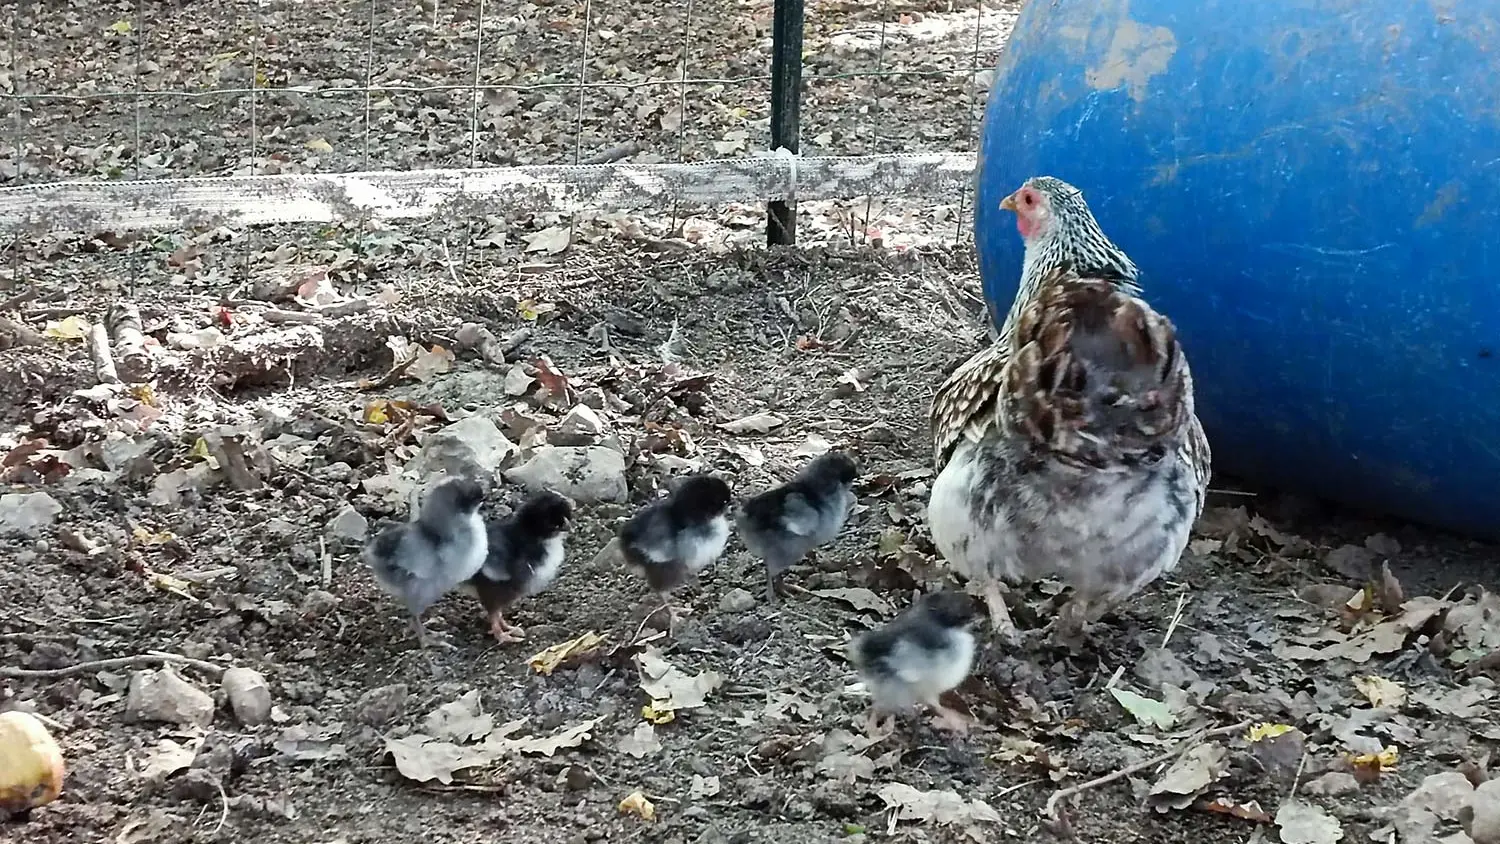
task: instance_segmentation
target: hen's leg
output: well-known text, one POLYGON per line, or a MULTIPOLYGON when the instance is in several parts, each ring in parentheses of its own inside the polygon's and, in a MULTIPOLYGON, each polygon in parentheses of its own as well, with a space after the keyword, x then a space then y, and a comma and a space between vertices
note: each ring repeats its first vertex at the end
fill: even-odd
POLYGON ((998 636, 1007 644, 1013 647, 1020 645, 1019 633, 1009 613, 1005 598, 1005 589, 999 581, 990 581, 984 587, 983 596, 989 612, 992 628, 998 636))
POLYGON ((768 563, 766 568, 767 576, 766 602, 771 605, 775 605, 779 599, 778 588, 778 582, 779 572, 768 563))

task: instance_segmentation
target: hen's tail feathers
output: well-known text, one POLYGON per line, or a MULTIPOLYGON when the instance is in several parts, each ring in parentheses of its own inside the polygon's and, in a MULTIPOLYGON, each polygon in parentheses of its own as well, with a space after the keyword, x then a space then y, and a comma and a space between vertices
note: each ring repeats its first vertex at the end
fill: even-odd
POLYGON ((1103 279, 1083 278, 1064 268, 1055 273, 1032 306, 1021 315, 1012 343, 1001 398, 1001 423, 1065 461, 1101 468, 1155 461, 1174 447, 1193 418, 1191 380, 1186 360, 1170 321, 1141 300, 1103 279))

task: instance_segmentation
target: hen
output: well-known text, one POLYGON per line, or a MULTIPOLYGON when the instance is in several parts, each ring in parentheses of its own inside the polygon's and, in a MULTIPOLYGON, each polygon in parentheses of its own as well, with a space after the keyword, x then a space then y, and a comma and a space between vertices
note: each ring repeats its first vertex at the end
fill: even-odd
POLYGON ((947 562, 981 588, 995 629, 1014 644, 1018 636, 1005 604, 1003 583, 1057 576, 1073 588, 1071 599, 1058 611, 1058 640, 1075 645, 1086 626, 1177 565, 1203 504, 1210 472, 1210 449, 1194 411, 1191 373, 1171 323, 1138 297, 1136 265, 1104 235, 1077 189, 1049 176, 1029 180, 1000 204, 1016 213, 1025 248, 1022 281, 996 342, 960 366, 939 388, 931 411, 936 476, 927 513, 935 545, 947 562))
POLYGON ((561 568, 565 555, 564 545, 573 512, 572 501, 555 492, 543 491, 530 497, 508 518, 487 523, 488 551, 487 558, 468 584, 484 608, 490 621, 492 634, 500 644, 524 641, 524 630, 504 619, 504 611, 521 598, 537 595, 550 586, 561 568))
POLYGON ((465 478, 446 478, 432 487, 415 517, 409 523, 389 526, 374 536, 364 548, 364 558, 371 567, 378 582, 388 591, 402 600, 412 617, 411 624, 422 646, 438 644, 452 648, 452 643, 436 638, 425 626, 422 616, 437 600, 472 577, 486 561, 488 546, 484 522, 480 513, 484 492, 478 484, 465 478))

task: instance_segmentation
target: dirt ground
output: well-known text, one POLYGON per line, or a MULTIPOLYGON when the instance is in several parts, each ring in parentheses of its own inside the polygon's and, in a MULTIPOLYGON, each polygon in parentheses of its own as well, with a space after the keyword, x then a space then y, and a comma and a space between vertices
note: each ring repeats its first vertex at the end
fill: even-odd
MULTIPOLYGON (((1219 479, 1184 563, 1097 630, 1094 650, 1080 656, 989 647, 952 703, 977 719, 970 735, 952 738, 916 721, 872 740, 860 732, 866 704, 842 655, 844 643, 943 579, 922 524, 931 461, 924 414, 940 379, 984 340, 973 250, 953 245, 954 211, 828 203, 803 216, 813 245, 782 253, 748 247, 765 225, 758 208, 739 208, 662 221, 605 215, 119 235, 59 236, 12 245, 0 298, 0 467, 8 493, 45 493, 59 506, 31 513, 42 525, 0 537, 0 705, 47 716, 70 768, 62 799, 0 826, 0 841, 53 842, 592 842, 985 841, 1184 842, 1462 841, 1462 807, 1500 740, 1494 701, 1500 613, 1494 548, 1219 479), (358 561, 358 533, 406 516, 402 471, 431 461, 443 428, 478 415, 523 450, 501 461, 488 505, 499 514, 521 494, 503 475, 544 444, 593 444, 625 454, 628 502, 583 504, 560 581, 513 614, 529 641, 496 647, 472 598, 448 597, 428 622, 458 643, 454 652, 416 650, 402 613, 358 561), (671 636, 659 635, 645 586, 599 552, 622 519, 688 468, 719 470, 743 493, 771 484, 826 447, 848 448, 861 461, 860 504, 839 541, 788 577, 805 590, 773 609, 756 599, 764 576, 739 543, 681 601, 692 610, 671 636), (147 388, 104 384, 83 337, 119 301, 134 303, 154 349, 137 359, 116 342, 116 368, 145 367, 147 388), (130 689, 167 661, 214 709, 148 713, 130 689), (273 706, 265 722, 247 726, 219 686, 228 666, 262 674, 273 706), (647 686, 665 666, 703 697, 649 726, 647 686), (604 641, 545 674, 527 664, 533 654, 592 632, 604 641), (878 233, 884 249, 838 240, 847 225, 878 233), (576 406, 593 408, 600 429, 579 430, 576 406), (627 808, 635 791, 653 805, 653 820, 627 808)), ((467 164, 470 114, 424 93, 374 109, 375 137, 340 134, 356 104, 310 95, 257 109, 257 149, 247 150, 249 109, 205 100, 162 100, 141 121, 156 157, 130 157, 135 111, 129 100, 27 107, 25 140, 0 156, 7 185, 60 178, 467 164)), ((246 3, 151 5, 142 49, 152 89, 234 84, 250 42, 272 84, 364 84, 368 20, 321 4, 276 2, 258 20, 246 3)), ((569 160, 636 139, 637 159, 708 156, 737 129, 752 147, 764 139, 764 90, 730 85, 690 102, 688 144, 659 121, 668 100, 644 86, 585 114, 580 145, 573 88, 526 95, 523 105, 488 101, 480 163, 569 160)), ((136 65, 115 26, 135 5, 46 12, 23 6, 24 57, 6 64, 20 90, 130 90, 136 65)), ((971 78, 946 72, 902 102, 933 119, 894 121, 874 132, 869 79, 819 82, 805 111, 836 152, 965 147, 971 78)), ((413 85, 471 78, 453 57, 474 31, 477 3, 390 10, 373 75, 413 85)), ((577 9, 487 3, 498 21, 492 80, 567 81, 576 66, 577 9)), ((856 36, 877 20, 868 6, 814 3, 808 33, 829 73, 873 65, 948 68, 967 56, 957 36, 878 54, 856 36)), ((640 73, 644 54, 673 75, 682 40, 641 40, 627 25, 647 17, 680 34, 682 9, 601 3, 590 60, 598 73, 640 73)), ((725 36, 724 56, 695 55, 695 76, 761 73, 770 4, 693 3, 695 26, 725 36)), ((946 4, 885 5, 892 27, 946 20, 946 4)), ((1055 587, 1022 592, 1021 624, 1040 626, 1055 587)))

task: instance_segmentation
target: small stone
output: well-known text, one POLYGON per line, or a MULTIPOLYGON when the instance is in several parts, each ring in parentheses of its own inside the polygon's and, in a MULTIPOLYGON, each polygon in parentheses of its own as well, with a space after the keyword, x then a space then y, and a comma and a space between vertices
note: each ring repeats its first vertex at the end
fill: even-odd
POLYGON ((368 531, 368 520, 352 506, 345 506, 340 512, 330 523, 328 527, 328 532, 332 537, 360 543, 366 536, 368 531))
POLYGON ((595 410, 603 410, 606 405, 607 401, 606 395, 603 389, 599 387, 591 387, 581 391, 579 398, 580 402, 584 405, 595 410))
POLYGON ((338 606, 339 600, 335 595, 323 590, 312 590, 303 599, 301 608, 304 617, 308 619, 315 619, 326 615, 338 606))
POLYGON ((356 703, 359 719, 366 724, 377 727, 385 725, 401 715, 404 711, 409 693, 407 684, 393 684, 370 690, 362 695, 356 703))
POLYGON ((62 510, 62 505, 45 492, 13 493, 0 495, 0 535, 9 534, 28 534, 52 525, 62 510))
POLYGON ((719 611, 727 613, 741 613, 747 611, 756 605, 755 595, 744 589, 736 587, 726 592, 719 602, 719 611))
POLYGON ((604 421, 595 410, 584 404, 577 404, 563 418, 559 424, 559 432, 581 436, 594 437, 603 433, 605 429, 604 421))
POLYGON ((234 667, 225 671, 222 680, 222 688, 232 710, 242 725, 254 727, 264 723, 270 718, 272 702, 270 688, 262 674, 252 669, 241 667, 234 667))
POLYGON ((1500 779, 1492 779, 1478 786, 1473 793, 1466 811, 1462 813, 1463 827, 1475 844, 1500 844, 1500 779))
POLYGON ((1313 796, 1328 797, 1335 797, 1340 796, 1358 791, 1360 786, 1356 778, 1351 774, 1343 772, 1331 772, 1318 777, 1305 783, 1302 788, 1303 793, 1313 796))
POLYGON ((523 364, 516 363, 508 370, 504 380, 503 388, 507 396, 518 397, 524 395, 535 381, 531 375, 527 374, 523 364))
POLYGON ((603 501, 623 502, 628 498, 624 456, 617 451, 600 447, 544 446, 536 449, 530 460, 505 472, 505 477, 534 491, 549 489, 569 497, 582 504, 603 501))
POLYGON ((144 670, 136 672, 131 676, 125 702, 125 717, 132 721, 159 721, 185 726, 206 727, 211 723, 215 708, 213 698, 179 676, 168 667, 156 671, 144 670))

